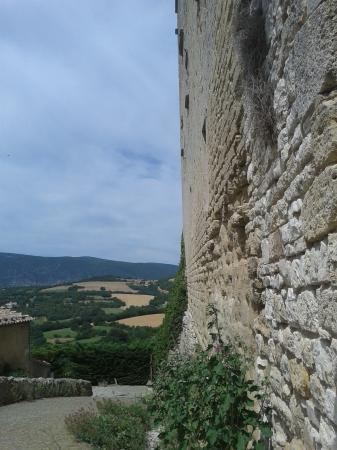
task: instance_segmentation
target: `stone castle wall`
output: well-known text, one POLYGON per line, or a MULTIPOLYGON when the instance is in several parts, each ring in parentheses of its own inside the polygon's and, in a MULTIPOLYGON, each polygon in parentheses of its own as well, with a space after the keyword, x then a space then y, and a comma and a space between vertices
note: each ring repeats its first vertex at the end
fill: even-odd
POLYGON ((208 303, 216 304, 224 337, 243 343, 254 359, 256 377, 270 379, 274 429, 273 448, 304 449, 336 449, 337 411, 336 391, 337 373, 337 26, 337 0, 176 0, 180 82, 181 144, 184 231, 189 305, 185 323, 184 340, 191 328, 202 346, 207 344, 208 303))

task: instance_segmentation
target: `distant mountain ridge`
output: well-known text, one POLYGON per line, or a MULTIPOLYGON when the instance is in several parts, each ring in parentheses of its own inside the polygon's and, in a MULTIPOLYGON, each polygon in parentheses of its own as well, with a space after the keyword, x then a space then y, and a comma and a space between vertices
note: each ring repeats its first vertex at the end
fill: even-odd
POLYGON ((51 257, 35 256, 0 252, 0 287, 10 287, 47 285, 51 285, 68 282, 72 282, 99 276, 111 276, 125 278, 155 279, 168 278, 174 276, 177 270, 177 266, 169 264, 155 263, 133 263, 103 259, 91 257, 51 257))

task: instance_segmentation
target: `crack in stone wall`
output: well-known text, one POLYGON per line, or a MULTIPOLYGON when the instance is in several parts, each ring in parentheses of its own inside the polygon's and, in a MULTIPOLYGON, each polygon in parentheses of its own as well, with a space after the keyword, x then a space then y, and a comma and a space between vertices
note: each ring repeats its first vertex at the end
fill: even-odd
POLYGON ((253 357, 256 379, 269 379, 272 391, 270 396, 273 413, 273 449, 337 449, 337 412, 336 387, 337 377, 337 0, 264 0, 251 2, 252 10, 262 5, 265 15, 265 30, 268 48, 265 64, 272 93, 272 108, 275 119, 276 143, 266 139, 254 129, 252 97, 245 87, 244 70, 233 25, 236 19, 236 2, 232 0, 178 0, 177 4, 180 53, 179 59, 184 237, 189 304, 180 346, 187 348, 196 340, 204 347, 208 343, 207 305, 213 302, 217 307, 224 337, 244 344, 253 357), (184 102, 188 95, 188 109, 184 102))

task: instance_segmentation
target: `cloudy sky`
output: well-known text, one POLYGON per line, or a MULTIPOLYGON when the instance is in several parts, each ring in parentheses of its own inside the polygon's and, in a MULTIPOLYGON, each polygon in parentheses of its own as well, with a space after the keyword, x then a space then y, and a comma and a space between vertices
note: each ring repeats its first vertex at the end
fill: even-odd
POLYGON ((67 255, 76 256, 86 255, 130 261, 177 262, 181 229, 178 93, 174 1, 165 0, 0 0, 0 251, 53 256, 67 255))

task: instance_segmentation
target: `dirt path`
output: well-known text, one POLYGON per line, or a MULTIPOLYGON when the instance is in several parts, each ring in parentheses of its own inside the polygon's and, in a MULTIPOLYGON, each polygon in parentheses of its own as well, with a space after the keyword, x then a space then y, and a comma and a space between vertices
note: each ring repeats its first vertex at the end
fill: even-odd
POLYGON ((59 398, 43 399, 30 402, 23 402, 1 407, 0 408, 0 450, 85 450, 91 448, 84 444, 75 442, 73 438, 67 431, 64 424, 64 417, 82 407, 95 407, 95 398, 114 398, 122 400, 129 400, 145 394, 150 390, 146 387, 140 386, 109 386, 94 388, 94 398, 82 397, 68 398, 59 398))

